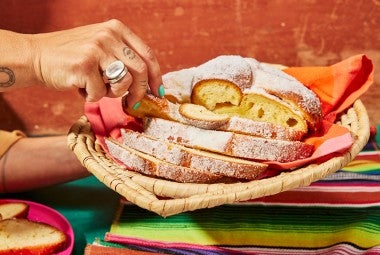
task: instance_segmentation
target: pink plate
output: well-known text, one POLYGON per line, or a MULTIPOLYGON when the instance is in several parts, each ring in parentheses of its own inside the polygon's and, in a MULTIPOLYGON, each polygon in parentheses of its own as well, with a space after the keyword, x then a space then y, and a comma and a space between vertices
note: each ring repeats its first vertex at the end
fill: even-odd
POLYGON ((74 233, 72 228, 70 224, 67 220, 62 214, 55 210, 51 208, 41 204, 35 202, 13 199, 0 199, 0 204, 10 202, 23 202, 29 204, 29 210, 28 219, 34 221, 46 223, 59 229, 66 234, 67 238, 66 244, 64 248, 61 252, 57 253, 57 255, 70 255, 73 249, 74 243, 74 233))

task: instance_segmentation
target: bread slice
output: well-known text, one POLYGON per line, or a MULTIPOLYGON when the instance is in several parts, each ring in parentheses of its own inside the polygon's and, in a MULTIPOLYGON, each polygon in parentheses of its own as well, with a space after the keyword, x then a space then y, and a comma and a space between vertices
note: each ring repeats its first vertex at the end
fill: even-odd
POLYGON ((7 219, 0 221, 0 255, 7 254, 28 254, 32 255, 36 254, 41 255, 54 254, 64 247, 67 237, 63 232, 56 228, 47 224, 33 221, 26 219, 7 219))
POLYGON ((287 127, 269 122, 263 121, 257 121, 249 118, 234 116, 228 116, 228 114, 220 114, 209 111, 203 106, 185 103, 179 106, 179 111, 185 121, 181 123, 192 125, 199 128, 224 131, 228 131, 243 134, 260 137, 283 140, 294 141, 298 141, 302 139, 306 132, 293 128, 287 127))
POLYGON ((208 129, 217 130, 224 126, 227 126, 230 120, 229 116, 225 114, 217 114, 213 112, 208 110, 204 107, 200 105, 193 104, 186 103, 179 105, 178 110, 181 118, 177 119, 172 119, 172 120, 187 124, 201 128, 208 129))
POLYGON ((251 180, 255 179, 263 173, 267 168, 266 164, 241 159, 218 154, 186 147, 154 138, 142 133, 127 129, 122 129, 121 131, 124 145, 150 155, 161 160, 168 162, 175 165, 187 167, 220 175, 241 179, 251 180))
POLYGON ((28 215, 29 210, 29 206, 27 203, 21 202, 8 202, 0 204, 0 214, 3 220, 5 219, 16 218, 26 218, 28 215))
POLYGON ((171 102, 164 98, 158 98, 151 94, 146 94, 140 101, 140 106, 136 109, 130 109, 126 103, 126 95, 122 99, 123 109, 126 113, 130 115, 138 118, 142 118, 146 116, 154 116, 158 117, 172 120, 176 120, 182 122, 184 121, 180 115, 178 110, 180 105, 171 102))
POLYGON ((239 87, 233 83, 227 80, 217 79, 205 79, 207 80, 202 80, 195 84, 192 90, 191 99, 191 103, 205 106, 209 110, 213 110, 219 105, 230 105, 239 106, 243 96, 243 94, 239 87))
MULTIPOLYGON (((265 122, 284 127, 294 130, 296 132, 306 134, 308 131, 308 124, 302 115, 294 112, 291 107, 290 107, 278 98, 271 95, 266 95, 257 91, 255 93, 245 94, 237 106, 228 104, 218 104, 212 111, 218 114, 226 114, 230 116, 236 116, 243 118, 251 119, 255 121, 265 122)), ((207 86, 215 87, 214 83, 209 82, 207 86)), ((202 99, 208 101, 207 96, 202 99)))
POLYGON ((186 167, 178 166, 164 161, 147 154, 138 151, 122 144, 110 138, 106 138, 105 141, 110 155, 122 163, 129 169, 145 174, 149 176, 154 176, 179 182, 190 183, 213 183, 218 181, 222 181, 223 177, 222 175, 214 174, 206 171, 202 171, 186 167))
MULTIPOLYGON (((193 85, 191 97, 191 102, 205 107, 209 110, 219 114, 227 114, 230 116, 236 116, 244 118, 276 124, 296 130, 305 134, 308 132, 309 122, 313 122, 314 126, 314 120, 303 110, 306 106, 301 108, 296 102, 303 100, 302 96, 307 97, 311 97, 311 91, 294 79, 287 78, 286 74, 274 68, 263 67, 258 63, 255 72, 255 85, 248 89, 244 89, 244 94, 239 86, 231 82, 218 79, 209 79, 201 80, 193 85), (283 88, 269 89, 275 87, 270 83, 279 83, 283 85, 283 88)), ((316 97, 308 100, 310 104, 317 99, 316 97)))
MULTIPOLYGON (((148 93, 141 101, 141 104, 139 108, 135 110, 129 108, 124 104, 123 109, 128 114, 140 118, 144 118, 145 116, 162 118, 190 125, 204 129, 218 130, 225 131, 230 131, 238 133, 267 138, 293 141, 302 139, 306 132, 264 121, 257 121, 249 118, 234 116, 230 116, 227 114, 220 114, 210 111, 203 106, 189 103, 176 104, 171 102, 165 98, 158 98, 148 93)), ((123 102, 125 102, 125 98, 123 98, 123 102)))
POLYGON ((144 117, 144 133, 158 139, 162 139, 189 147, 207 150, 235 157, 263 161, 269 161, 288 162, 308 157, 313 153, 314 146, 298 141, 287 141, 263 138, 223 131, 201 129, 196 127, 160 118, 144 117))
POLYGON ((218 79, 231 82, 235 84, 239 84, 241 88, 250 88, 253 81, 253 77, 252 68, 249 62, 245 61, 241 56, 236 56, 232 55, 226 56, 221 55, 198 66, 167 73, 162 76, 163 83, 165 87, 165 96, 171 101, 177 103, 189 103, 192 90, 194 84, 201 80, 210 79, 218 79))

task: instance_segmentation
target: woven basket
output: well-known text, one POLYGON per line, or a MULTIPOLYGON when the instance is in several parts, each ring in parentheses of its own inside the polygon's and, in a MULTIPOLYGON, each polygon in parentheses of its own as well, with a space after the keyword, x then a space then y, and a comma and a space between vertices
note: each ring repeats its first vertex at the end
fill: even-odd
POLYGON ((274 177, 242 183, 223 184, 219 183, 213 184, 201 184, 179 183, 145 176, 136 172, 127 170, 108 157, 97 142, 86 117, 81 117, 71 128, 68 135, 68 144, 82 164, 97 178, 107 186, 121 195, 131 202, 141 207, 156 213, 164 217, 187 211, 214 207, 219 205, 252 199, 275 194, 302 186, 306 186, 313 182, 323 178, 347 165, 362 149, 369 140, 369 119, 365 108, 361 101, 357 100, 349 110, 336 123, 349 129, 354 139, 354 144, 345 154, 330 159, 320 164, 311 164, 290 172, 284 172, 274 177))

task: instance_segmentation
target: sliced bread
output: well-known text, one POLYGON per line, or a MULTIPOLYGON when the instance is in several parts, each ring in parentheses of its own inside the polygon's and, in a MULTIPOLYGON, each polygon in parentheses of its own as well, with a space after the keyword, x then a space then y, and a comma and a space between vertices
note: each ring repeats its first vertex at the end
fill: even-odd
POLYGON ((146 134, 127 129, 121 129, 123 144, 129 147, 175 165, 187 167, 201 171, 206 171, 215 174, 241 179, 251 180, 255 179, 263 173, 267 168, 266 164, 256 162, 232 157, 200 150, 190 148, 166 141, 160 140, 147 135, 146 134))
POLYGON ((314 149, 312 145, 297 141, 288 141, 263 138, 240 134, 232 132, 211 130, 202 129, 192 126, 173 121, 158 118, 148 117, 143 118, 144 126, 144 133, 158 139, 162 139, 189 147, 211 151, 235 157, 263 161, 269 161, 288 162, 307 157, 311 155, 314 149))
POLYGON ((225 114, 218 114, 208 110, 202 106, 187 103, 179 105, 179 112, 185 121, 181 123, 192 125, 199 128, 224 131, 229 131, 237 133, 260 137, 283 140, 294 141, 300 141, 305 134, 305 132, 291 127, 287 127, 262 120, 258 121, 248 118, 225 114))
POLYGON ((110 138, 106 138, 105 141, 110 155, 131 170, 150 176, 154 176, 179 182, 190 183, 212 183, 223 180, 223 176, 218 174, 214 174, 206 171, 202 171, 186 167, 178 166, 164 161, 126 146, 110 138))
POLYGON ((1 221, 0 222, 0 255, 11 254, 46 255, 54 254, 64 247, 67 237, 63 232, 54 227, 44 223, 36 222, 26 219, 6 219, 1 221))
POLYGON ((28 215, 29 210, 29 206, 27 203, 21 202, 8 202, 4 203, 1 203, 0 206, 0 216, 1 214, 3 221, 4 219, 17 218, 26 218, 28 215))
POLYGON ((227 131, 232 131, 238 133, 267 138, 293 141, 300 140, 305 135, 304 131, 298 130, 292 127, 287 127, 269 122, 252 120, 252 118, 248 118, 230 115, 221 113, 219 114, 209 110, 203 106, 189 103, 177 104, 171 102, 165 98, 158 98, 148 93, 141 101, 139 108, 135 110, 131 109, 125 105, 123 107, 124 111, 130 115, 140 118, 144 118, 145 116, 162 118, 190 125, 204 129, 227 131))
POLYGON ((316 94, 293 77, 287 74, 276 67, 262 63, 252 58, 246 58, 239 56, 230 55, 226 56, 219 56, 191 69, 185 69, 167 73, 163 77, 163 81, 167 97, 174 102, 183 103, 195 103, 204 106, 210 110, 220 113, 228 113, 235 116, 247 117, 246 109, 258 102, 260 107, 256 106, 251 109, 248 117, 258 120, 264 120, 276 124, 281 124, 284 126, 290 126, 306 133, 310 127, 313 131, 318 127, 322 117, 321 104, 319 99, 316 94), (271 112, 277 112, 283 115, 281 119, 272 117, 277 115, 271 112), (176 93, 177 88, 181 88, 181 93, 176 93), (246 105, 241 104, 246 101, 246 105))

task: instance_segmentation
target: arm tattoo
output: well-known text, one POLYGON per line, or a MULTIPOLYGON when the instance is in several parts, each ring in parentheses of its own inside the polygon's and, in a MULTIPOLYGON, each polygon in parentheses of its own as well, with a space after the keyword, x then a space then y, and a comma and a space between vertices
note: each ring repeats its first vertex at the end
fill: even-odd
POLYGON ((15 82, 15 76, 12 70, 6 67, 0 67, 0 76, 3 73, 8 76, 8 80, 4 81, 0 80, 0 87, 8 87, 12 86, 15 82))
POLYGON ((128 47, 126 46, 127 47, 123 48, 123 52, 125 56, 129 58, 131 60, 133 60, 136 56, 135 52, 128 47))

